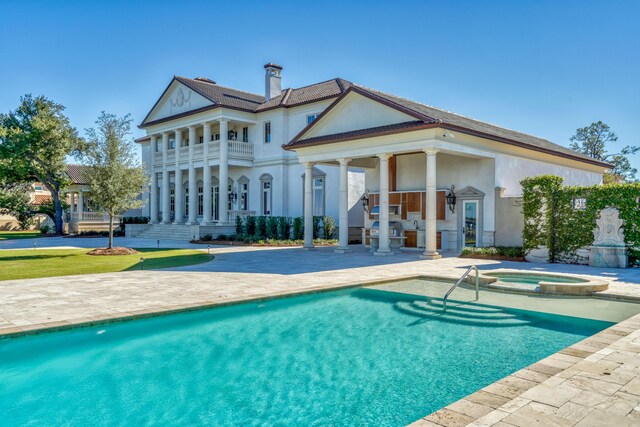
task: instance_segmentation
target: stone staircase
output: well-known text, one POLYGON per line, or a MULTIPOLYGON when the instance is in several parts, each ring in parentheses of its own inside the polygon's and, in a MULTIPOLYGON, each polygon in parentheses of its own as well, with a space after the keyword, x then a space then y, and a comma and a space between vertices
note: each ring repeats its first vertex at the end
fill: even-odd
POLYGON ((192 231, 192 226, 186 225, 160 224, 155 224, 153 225, 149 225, 143 230, 135 235, 136 238, 144 238, 160 240, 174 240, 189 241, 194 238, 195 230, 192 231))

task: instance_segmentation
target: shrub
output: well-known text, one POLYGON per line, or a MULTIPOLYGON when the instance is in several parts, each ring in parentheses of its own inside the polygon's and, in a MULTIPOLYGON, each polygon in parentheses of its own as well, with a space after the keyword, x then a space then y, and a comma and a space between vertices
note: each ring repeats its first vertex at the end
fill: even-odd
POLYGON ((244 233, 244 228, 243 221, 241 216, 236 216, 235 223, 235 229, 236 235, 240 235, 244 233))
POLYGON ((278 217, 277 230, 277 236, 278 240, 288 240, 290 237, 290 231, 292 220, 290 217, 278 217))
POLYGON ((293 219, 292 228, 293 239, 296 240, 302 240, 304 237, 304 219, 301 217, 297 217, 293 219))
POLYGON ((52 230, 50 226, 46 225, 42 225, 39 230, 42 234, 49 234, 52 230))
POLYGON ((335 219, 331 216, 325 216, 321 218, 323 219, 322 220, 324 232, 324 238, 327 239, 333 239, 335 234, 336 226, 335 219))
POLYGON ((320 235, 320 231, 322 227, 322 221, 323 217, 319 216, 314 216, 313 219, 313 239, 318 239, 320 235))
POLYGON ((461 255, 466 256, 472 256, 476 255, 485 256, 499 256, 511 258, 521 258, 525 255, 522 247, 507 247, 499 246, 497 247, 466 247, 462 249, 461 255))
POLYGON ((243 233, 247 236, 251 236, 255 235, 256 231, 256 217, 254 216, 249 216, 246 218, 245 225, 245 232, 243 233))
POLYGON ((224 234, 220 234, 218 235, 216 240, 223 241, 227 240, 227 236, 224 234))
POLYGON ((266 218, 266 224, 265 237, 272 240, 277 238, 278 217, 277 217, 270 216, 266 218))
POLYGON ((209 241, 213 240, 213 236, 210 234, 205 234, 201 236, 200 240, 205 241, 209 241))
POLYGON ((256 219, 256 223, 255 232, 253 236, 257 238, 263 238, 266 234, 266 217, 264 216, 258 216, 256 219))

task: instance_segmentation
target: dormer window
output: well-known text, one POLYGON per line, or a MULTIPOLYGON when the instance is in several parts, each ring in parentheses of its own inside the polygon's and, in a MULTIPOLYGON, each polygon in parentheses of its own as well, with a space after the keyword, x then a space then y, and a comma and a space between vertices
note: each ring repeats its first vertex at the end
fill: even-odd
POLYGON ((310 125, 319 115, 319 113, 314 113, 316 114, 311 114, 306 116, 307 121, 307 125, 310 125))

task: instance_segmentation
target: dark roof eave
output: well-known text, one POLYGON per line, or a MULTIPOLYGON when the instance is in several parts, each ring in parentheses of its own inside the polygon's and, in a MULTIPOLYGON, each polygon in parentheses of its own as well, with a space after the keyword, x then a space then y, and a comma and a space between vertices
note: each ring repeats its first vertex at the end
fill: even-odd
POLYGON ((439 127, 447 129, 459 131, 463 133, 488 139, 531 150, 566 158, 577 161, 609 169, 613 167, 613 165, 594 159, 590 159, 577 156, 573 156, 569 154, 534 146, 516 141, 498 137, 458 126, 445 123, 426 123, 421 125, 397 129, 391 129, 384 131, 373 131, 356 135, 341 134, 329 135, 325 138, 315 141, 307 142, 300 140, 283 145, 282 148, 290 151, 295 149, 361 139, 383 136, 393 134, 397 134, 439 127))

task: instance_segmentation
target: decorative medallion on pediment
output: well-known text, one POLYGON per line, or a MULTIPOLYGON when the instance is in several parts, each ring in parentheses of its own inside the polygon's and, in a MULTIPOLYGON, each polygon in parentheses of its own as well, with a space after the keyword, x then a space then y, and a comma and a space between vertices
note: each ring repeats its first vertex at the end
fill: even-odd
POLYGON ((171 113, 172 115, 174 112, 174 110, 183 110, 191 108, 191 99, 192 91, 188 89, 188 95, 186 95, 182 87, 179 87, 174 96, 170 99, 171 113))

